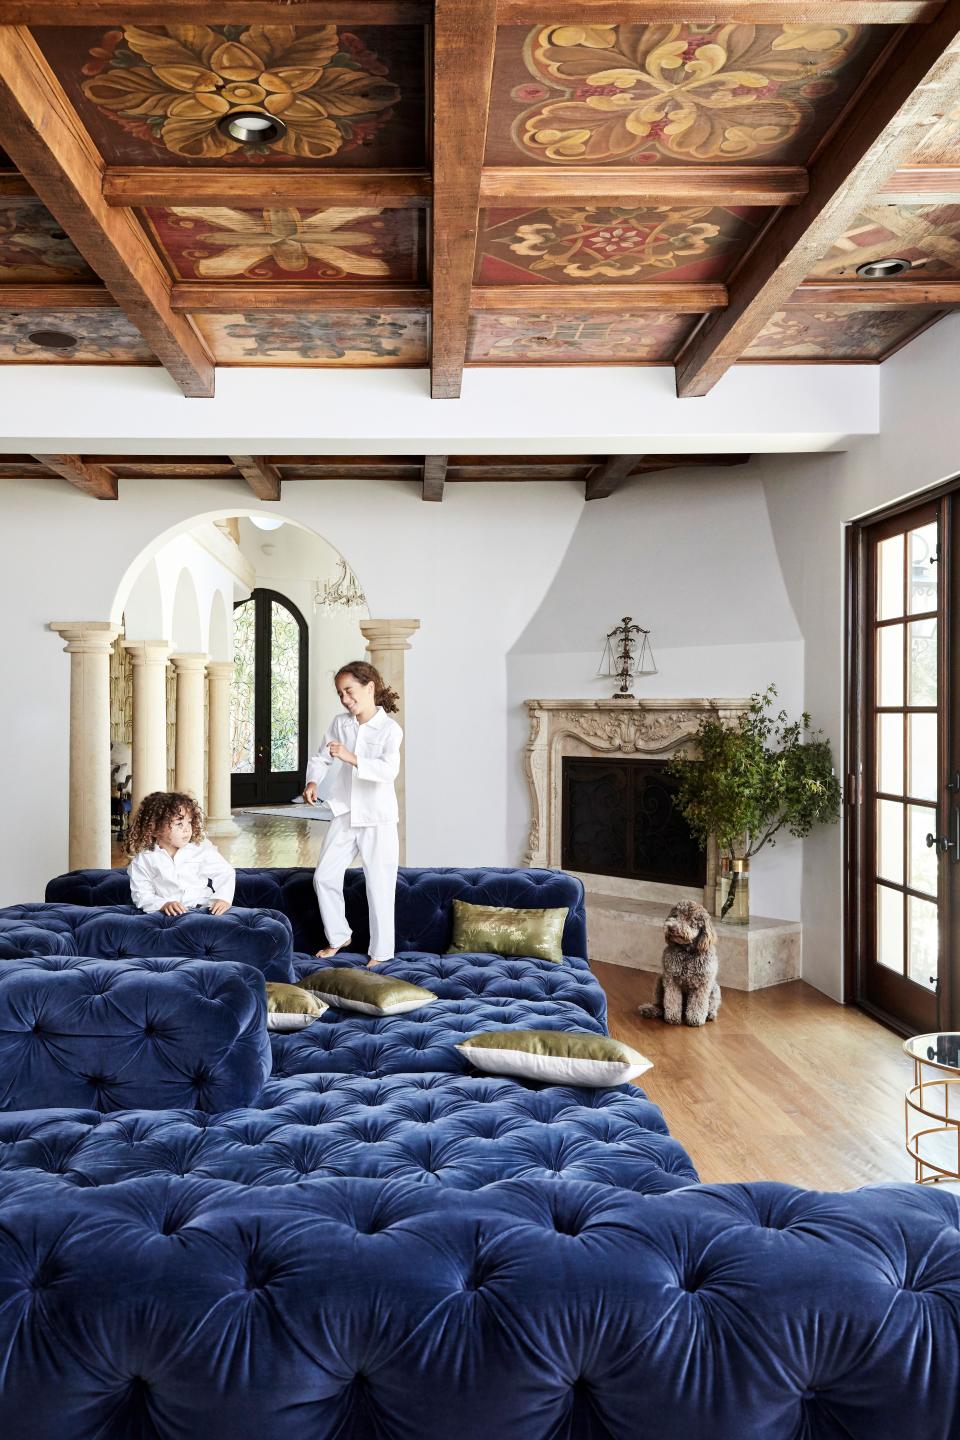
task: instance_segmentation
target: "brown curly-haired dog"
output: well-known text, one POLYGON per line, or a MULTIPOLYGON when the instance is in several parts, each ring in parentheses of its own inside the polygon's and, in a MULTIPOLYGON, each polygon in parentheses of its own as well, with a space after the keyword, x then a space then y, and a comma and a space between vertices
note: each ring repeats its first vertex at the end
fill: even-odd
POLYGON ((662 957, 663 976, 658 980, 655 1002, 639 1007, 639 1015, 651 1018, 661 1018, 670 1024, 704 1025, 706 1021, 715 1019, 721 1002, 721 991, 717 982, 718 962, 715 946, 716 937, 711 917, 705 907, 692 901, 680 901, 670 912, 664 926, 666 944, 662 957))

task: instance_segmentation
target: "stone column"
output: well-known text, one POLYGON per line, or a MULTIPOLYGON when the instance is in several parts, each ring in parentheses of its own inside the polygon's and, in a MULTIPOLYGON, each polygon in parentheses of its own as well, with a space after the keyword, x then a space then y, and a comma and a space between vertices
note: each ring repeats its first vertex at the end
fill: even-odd
POLYGON ((204 782, 205 738, 204 715, 204 696, 205 674, 208 656, 202 653, 185 653, 170 657, 176 671, 175 787, 178 791, 194 796, 205 809, 204 782))
POLYGON ((212 836, 226 836, 239 834, 239 828, 231 816, 231 747, 230 716, 231 686, 234 670, 233 661, 212 661, 207 664, 208 689, 207 780, 208 784, 207 831, 212 836))
MULTIPOLYGON (((404 726, 405 671, 404 652, 410 649, 409 637, 421 627, 418 619, 371 619, 360 622, 360 629, 366 640, 370 661, 379 671, 387 685, 396 690, 400 698, 400 705, 395 717, 400 725, 404 726)), ((402 748, 399 773, 396 784, 399 807, 399 835, 400 863, 404 865, 406 857, 405 796, 405 770, 404 751, 402 748)))
POLYGON ((154 791, 164 791, 167 787, 166 710, 166 671, 170 645, 165 640, 124 641, 124 647, 129 653, 133 669, 133 694, 132 739, 133 771, 131 797, 134 814, 144 796, 154 791))
POLYGON ((69 809, 69 868, 109 868, 111 864, 110 815, 110 718, 109 669, 111 648, 120 628, 106 621, 50 623, 48 628, 66 640, 65 652, 71 656, 70 692, 69 809))

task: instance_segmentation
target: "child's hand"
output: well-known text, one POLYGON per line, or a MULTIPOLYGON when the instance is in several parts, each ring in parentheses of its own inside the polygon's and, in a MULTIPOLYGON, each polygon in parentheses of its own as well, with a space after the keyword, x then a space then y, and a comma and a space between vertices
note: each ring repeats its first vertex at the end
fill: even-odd
POLYGON ((221 915, 231 908, 230 902, 220 899, 215 899, 210 906, 210 914, 214 916, 221 915))
POLYGON ((354 765, 358 762, 356 755, 340 742, 334 741, 329 744, 329 751, 333 758, 341 760, 348 764, 354 765))
POLYGON ((315 804, 317 797, 317 786, 315 782, 308 782, 305 786, 303 792, 303 797, 306 802, 310 804, 315 804))
POLYGON ((185 907, 178 901, 172 900, 161 907, 161 913, 170 916, 178 916, 187 913, 185 907))

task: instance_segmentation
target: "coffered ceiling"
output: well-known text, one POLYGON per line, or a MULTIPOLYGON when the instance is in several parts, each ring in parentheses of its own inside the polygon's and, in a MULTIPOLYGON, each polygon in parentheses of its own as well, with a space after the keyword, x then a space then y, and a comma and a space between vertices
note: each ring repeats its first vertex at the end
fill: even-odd
POLYGON ((501 0, 31 0, 0 1, 0 364, 166 366, 188 396, 212 395, 216 366, 431 367, 435 397, 457 397, 464 365, 675 365, 680 395, 704 395, 734 362, 880 362, 960 303, 960 0, 501 0), (864 278, 863 266, 906 261, 896 277, 864 278))

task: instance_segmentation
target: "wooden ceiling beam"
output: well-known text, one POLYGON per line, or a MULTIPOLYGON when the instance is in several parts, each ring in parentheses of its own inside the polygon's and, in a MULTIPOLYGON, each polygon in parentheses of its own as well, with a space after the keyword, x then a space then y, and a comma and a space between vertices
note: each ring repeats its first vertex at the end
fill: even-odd
POLYGON ((837 24, 876 25, 931 24, 941 7, 941 0, 799 0, 792 5, 789 0, 497 0, 497 24, 503 26, 651 24, 667 23, 714 24, 741 23, 807 25, 837 24))
POLYGON ((423 501, 438 502, 443 501, 444 489, 448 464, 448 457, 441 455, 431 455, 424 458, 422 477, 422 497, 423 501))
POLYGON ((229 168, 192 169, 180 167, 108 167, 103 176, 102 195, 109 206, 221 206, 262 208, 273 205, 327 206, 332 205, 368 206, 372 208, 421 208, 428 203, 432 190, 432 179, 426 170, 348 170, 320 172, 306 169, 261 170, 229 168))
POLYGON ((90 497, 102 500, 118 500, 118 482, 116 477, 106 465, 91 463, 76 455, 33 455, 33 459, 51 470, 90 497))
POLYGON ((94 283, 84 284, 0 284, 0 310, 33 310, 54 312, 62 310, 116 308, 117 302, 105 287, 94 283))
POLYGON ((420 287, 397 285, 343 285, 286 283, 179 282, 172 285, 171 308, 178 313, 288 312, 363 311, 390 309, 424 309, 430 307, 431 291, 420 287))
POLYGON ((807 192, 807 172, 804 167, 722 166, 696 167, 639 166, 627 167, 543 166, 485 167, 481 176, 481 206, 485 208, 523 204, 538 205, 590 204, 605 206, 676 204, 773 207, 798 204, 807 192))
POLYGON ((933 205, 957 203, 960 199, 960 166, 902 166, 882 183, 871 203, 886 203, 908 205, 933 205))
POLYGON ((743 353, 831 247, 854 222, 859 211, 890 175, 913 154, 927 124, 954 106, 960 79, 960 0, 947 0, 938 18, 928 25, 906 33, 872 86, 859 97, 835 138, 811 167, 809 194, 800 205, 779 212, 730 289, 727 310, 708 317, 682 352, 676 366, 678 395, 704 396, 743 353))
POLYGON ((496 0, 436 0, 434 27, 434 167, 433 242, 432 394, 434 398, 459 398, 465 361, 480 202, 480 182, 489 111, 496 35, 496 0))
POLYGON ((585 501, 592 501, 609 497, 618 487, 640 464, 645 457, 637 455, 618 455, 608 457, 602 464, 591 470, 587 477, 585 485, 585 501))
POLYGON ((170 282, 162 262, 131 212, 112 210, 102 201, 100 157, 28 30, 0 25, 0 142, 69 238, 100 277, 145 341, 188 396, 212 396, 214 388, 214 363, 188 318, 174 314, 170 306, 170 282))
POLYGON ((849 305, 867 309, 895 308, 899 309, 930 306, 953 308, 960 306, 960 281, 917 280, 843 281, 807 280, 784 302, 786 308, 802 306, 849 305))
POLYGON ((232 462, 258 499, 271 502, 281 500, 281 477, 279 471, 263 457, 253 456, 230 456, 232 462))
POLYGON ((320 25, 361 26, 428 24, 432 6, 425 0, 295 0, 292 5, 279 0, 221 0, 207 0, 199 9, 196 0, 0 0, 0 25, 53 26, 152 25, 195 23, 199 20, 212 25, 239 23, 246 25, 275 23, 294 20, 297 25, 308 27, 320 25))
POLYGON ((727 290, 722 284, 685 284, 653 282, 646 284, 619 284, 597 285, 542 284, 475 287, 471 295, 471 311, 531 312, 536 313, 571 312, 584 313, 652 311, 675 314, 679 313, 702 314, 723 308, 727 302, 727 290))

